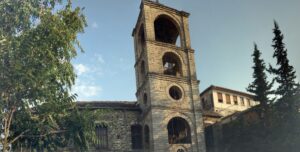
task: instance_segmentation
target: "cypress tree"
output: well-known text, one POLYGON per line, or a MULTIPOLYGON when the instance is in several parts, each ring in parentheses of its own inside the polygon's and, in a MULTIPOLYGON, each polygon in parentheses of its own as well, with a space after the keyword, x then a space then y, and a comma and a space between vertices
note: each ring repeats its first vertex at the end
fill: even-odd
POLYGON ((276 81, 279 85, 275 92, 275 94, 279 95, 280 96, 279 101, 285 103, 282 105, 286 105, 287 107, 291 107, 294 105, 292 100, 295 95, 296 95, 298 87, 299 87, 299 83, 296 83, 295 78, 296 80, 296 73, 293 66, 289 64, 289 61, 287 55, 287 49, 285 48, 285 44, 283 41, 284 37, 276 21, 274 21, 274 27, 273 31, 274 35, 272 47, 274 48, 274 51, 273 58, 276 58, 277 62, 276 63, 277 67, 273 68, 275 67, 270 66, 269 71, 274 74, 275 74, 275 79, 276 81))
POLYGON ((247 91, 251 92, 251 93, 255 94, 256 101, 259 101, 264 111, 268 106, 268 105, 272 103, 274 101, 268 97, 271 94, 273 94, 272 88, 274 80, 273 82, 268 82, 267 80, 267 76, 265 72, 266 71, 266 67, 263 59, 261 59, 261 53, 258 49, 256 44, 254 44, 254 51, 252 55, 253 57, 254 66, 252 67, 253 69, 253 75, 254 81, 248 86, 247 91))

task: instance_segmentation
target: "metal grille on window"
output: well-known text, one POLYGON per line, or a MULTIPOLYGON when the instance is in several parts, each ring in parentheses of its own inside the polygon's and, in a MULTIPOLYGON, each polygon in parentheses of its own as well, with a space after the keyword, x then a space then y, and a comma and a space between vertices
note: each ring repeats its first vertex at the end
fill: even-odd
POLYGON ((108 147, 108 131, 106 126, 102 126, 98 125, 96 127, 96 138, 97 136, 96 144, 96 148, 99 149, 107 149, 108 147))

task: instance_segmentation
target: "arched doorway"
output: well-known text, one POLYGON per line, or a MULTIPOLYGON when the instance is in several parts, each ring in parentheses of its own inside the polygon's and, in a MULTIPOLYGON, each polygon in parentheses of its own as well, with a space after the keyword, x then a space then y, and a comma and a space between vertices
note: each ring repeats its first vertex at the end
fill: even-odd
POLYGON ((175 117, 170 120, 167 126, 168 132, 168 138, 169 144, 186 144, 191 143, 191 132, 190 127, 188 123, 185 119, 179 117, 175 117))

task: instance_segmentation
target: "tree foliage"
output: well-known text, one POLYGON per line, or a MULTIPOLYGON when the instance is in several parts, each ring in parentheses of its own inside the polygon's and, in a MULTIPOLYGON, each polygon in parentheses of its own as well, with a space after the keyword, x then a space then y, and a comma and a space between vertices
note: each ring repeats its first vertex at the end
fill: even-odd
POLYGON ((269 95, 273 94, 272 88, 273 84, 273 82, 271 82, 271 83, 267 81, 267 76, 265 72, 266 71, 266 67, 264 62, 262 58, 261 60, 261 53, 258 49, 256 44, 254 44, 253 60, 254 64, 253 69, 253 75, 254 81, 248 86, 247 91, 251 92, 251 93, 255 94, 255 100, 260 102, 260 103, 264 109, 275 100, 273 99, 274 100, 269 99, 269 95))
POLYGON ((293 152, 298 152, 300 148, 300 89, 299 85, 296 81, 296 73, 292 65, 290 65, 287 56, 287 50, 283 41, 283 35, 279 29, 278 23, 274 22, 275 27, 274 27, 273 32, 275 36, 273 39, 273 44, 274 52, 273 56, 276 60, 276 68, 271 66, 269 67, 268 71, 275 75, 275 82, 277 82, 279 86, 274 92, 280 97, 273 102, 268 97, 271 93, 272 81, 271 83, 267 81, 267 76, 265 72, 266 69, 264 61, 260 58, 261 54, 256 45, 254 45, 253 62, 254 62, 253 71, 254 69, 253 75, 254 81, 249 85, 247 90, 256 95, 256 100, 260 101, 261 104, 245 111, 229 122, 224 122, 221 129, 223 134, 221 136, 215 151, 226 152, 241 152, 239 151, 248 152, 280 152, 284 151, 293 152), (260 113, 265 113, 264 117, 259 117, 260 113), (266 104, 268 109, 266 110, 266 104))
POLYGON ((280 96, 280 101, 284 103, 285 103, 286 107, 292 108, 294 106, 292 98, 296 95, 298 86, 300 85, 296 82, 296 72, 293 67, 294 66, 290 65, 287 55, 287 50, 283 41, 284 37, 276 21, 274 21, 274 27, 273 31, 274 35, 272 47, 274 48, 274 52, 273 56, 276 60, 276 65, 278 66, 274 68, 274 67, 270 66, 269 71, 273 74, 275 74, 275 79, 279 86, 276 90, 275 93, 280 96), (292 103, 287 103, 290 102, 292 103))
POLYGON ((86 21, 81 8, 77 7, 73 9, 70 1, 63 3, 59 0, 43 0, 21 1, 2 0, 0 3, 0 108, 1 112, 0 114, 2 127, 1 132, 3 136, 0 140, 5 152, 13 145, 14 149, 21 146, 39 149, 47 148, 50 151, 54 151, 59 147, 65 147, 71 139, 82 149, 88 148, 88 141, 92 134, 86 131, 94 128, 91 120, 94 119, 93 112, 89 112, 81 113, 76 107, 74 101, 77 94, 70 94, 70 90, 76 77, 71 61, 77 54, 75 48, 81 48, 76 36, 83 32, 86 25, 86 21), (64 6, 61 10, 54 9, 57 3, 64 6))

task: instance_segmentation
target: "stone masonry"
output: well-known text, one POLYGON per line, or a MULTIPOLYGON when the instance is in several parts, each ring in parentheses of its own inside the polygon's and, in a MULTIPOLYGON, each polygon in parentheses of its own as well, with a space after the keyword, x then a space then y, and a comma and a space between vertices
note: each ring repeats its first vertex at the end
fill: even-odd
POLYGON ((134 42, 136 64, 134 66, 136 72, 137 102, 78 102, 79 106, 89 105, 91 109, 111 109, 113 112, 105 116, 100 120, 95 120, 95 123, 107 123, 107 128, 98 135, 101 140, 108 141, 107 145, 102 145, 102 149, 94 149, 94 151, 116 152, 127 151, 172 152, 206 152, 201 104, 199 94, 199 81, 197 80, 194 56, 194 51, 191 47, 188 21, 189 13, 177 10, 158 3, 147 0, 143 0, 140 6, 140 13, 132 34, 134 42), (138 130, 133 130, 133 126, 137 126, 138 130))
POLYGON ((198 88, 199 82, 196 76, 194 57, 194 50, 191 48, 188 24, 188 18, 189 14, 185 12, 176 10, 160 4, 149 1, 144 1, 141 5, 141 9, 136 26, 134 29, 133 34, 135 45, 136 62, 135 66, 137 79, 137 94, 138 102, 142 110, 142 125, 148 125, 150 128, 150 151, 160 152, 171 151, 190 151, 205 152, 202 115, 198 88), (176 117, 183 118, 189 125, 191 133, 191 143, 184 143, 170 144, 168 137, 168 124, 171 119, 176 117), (166 67, 162 63, 163 56, 168 53, 177 57, 177 62, 180 70, 178 75, 170 75, 162 73, 166 67), (175 100, 170 97, 170 87, 177 86, 182 93, 180 93, 182 97, 178 100, 175 100), (178 30, 178 36, 179 41, 176 45, 167 38, 176 34, 169 33, 178 30), (167 36, 165 43, 162 36, 162 41, 158 40, 158 36, 162 35, 156 32, 161 32, 167 36), (168 26, 165 31, 158 31, 165 28, 160 26, 168 26), (168 31, 172 27, 176 29, 168 31), (147 102, 144 100, 146 94, 147 102), (161 24, 157 21, 162 20, 161 24))

